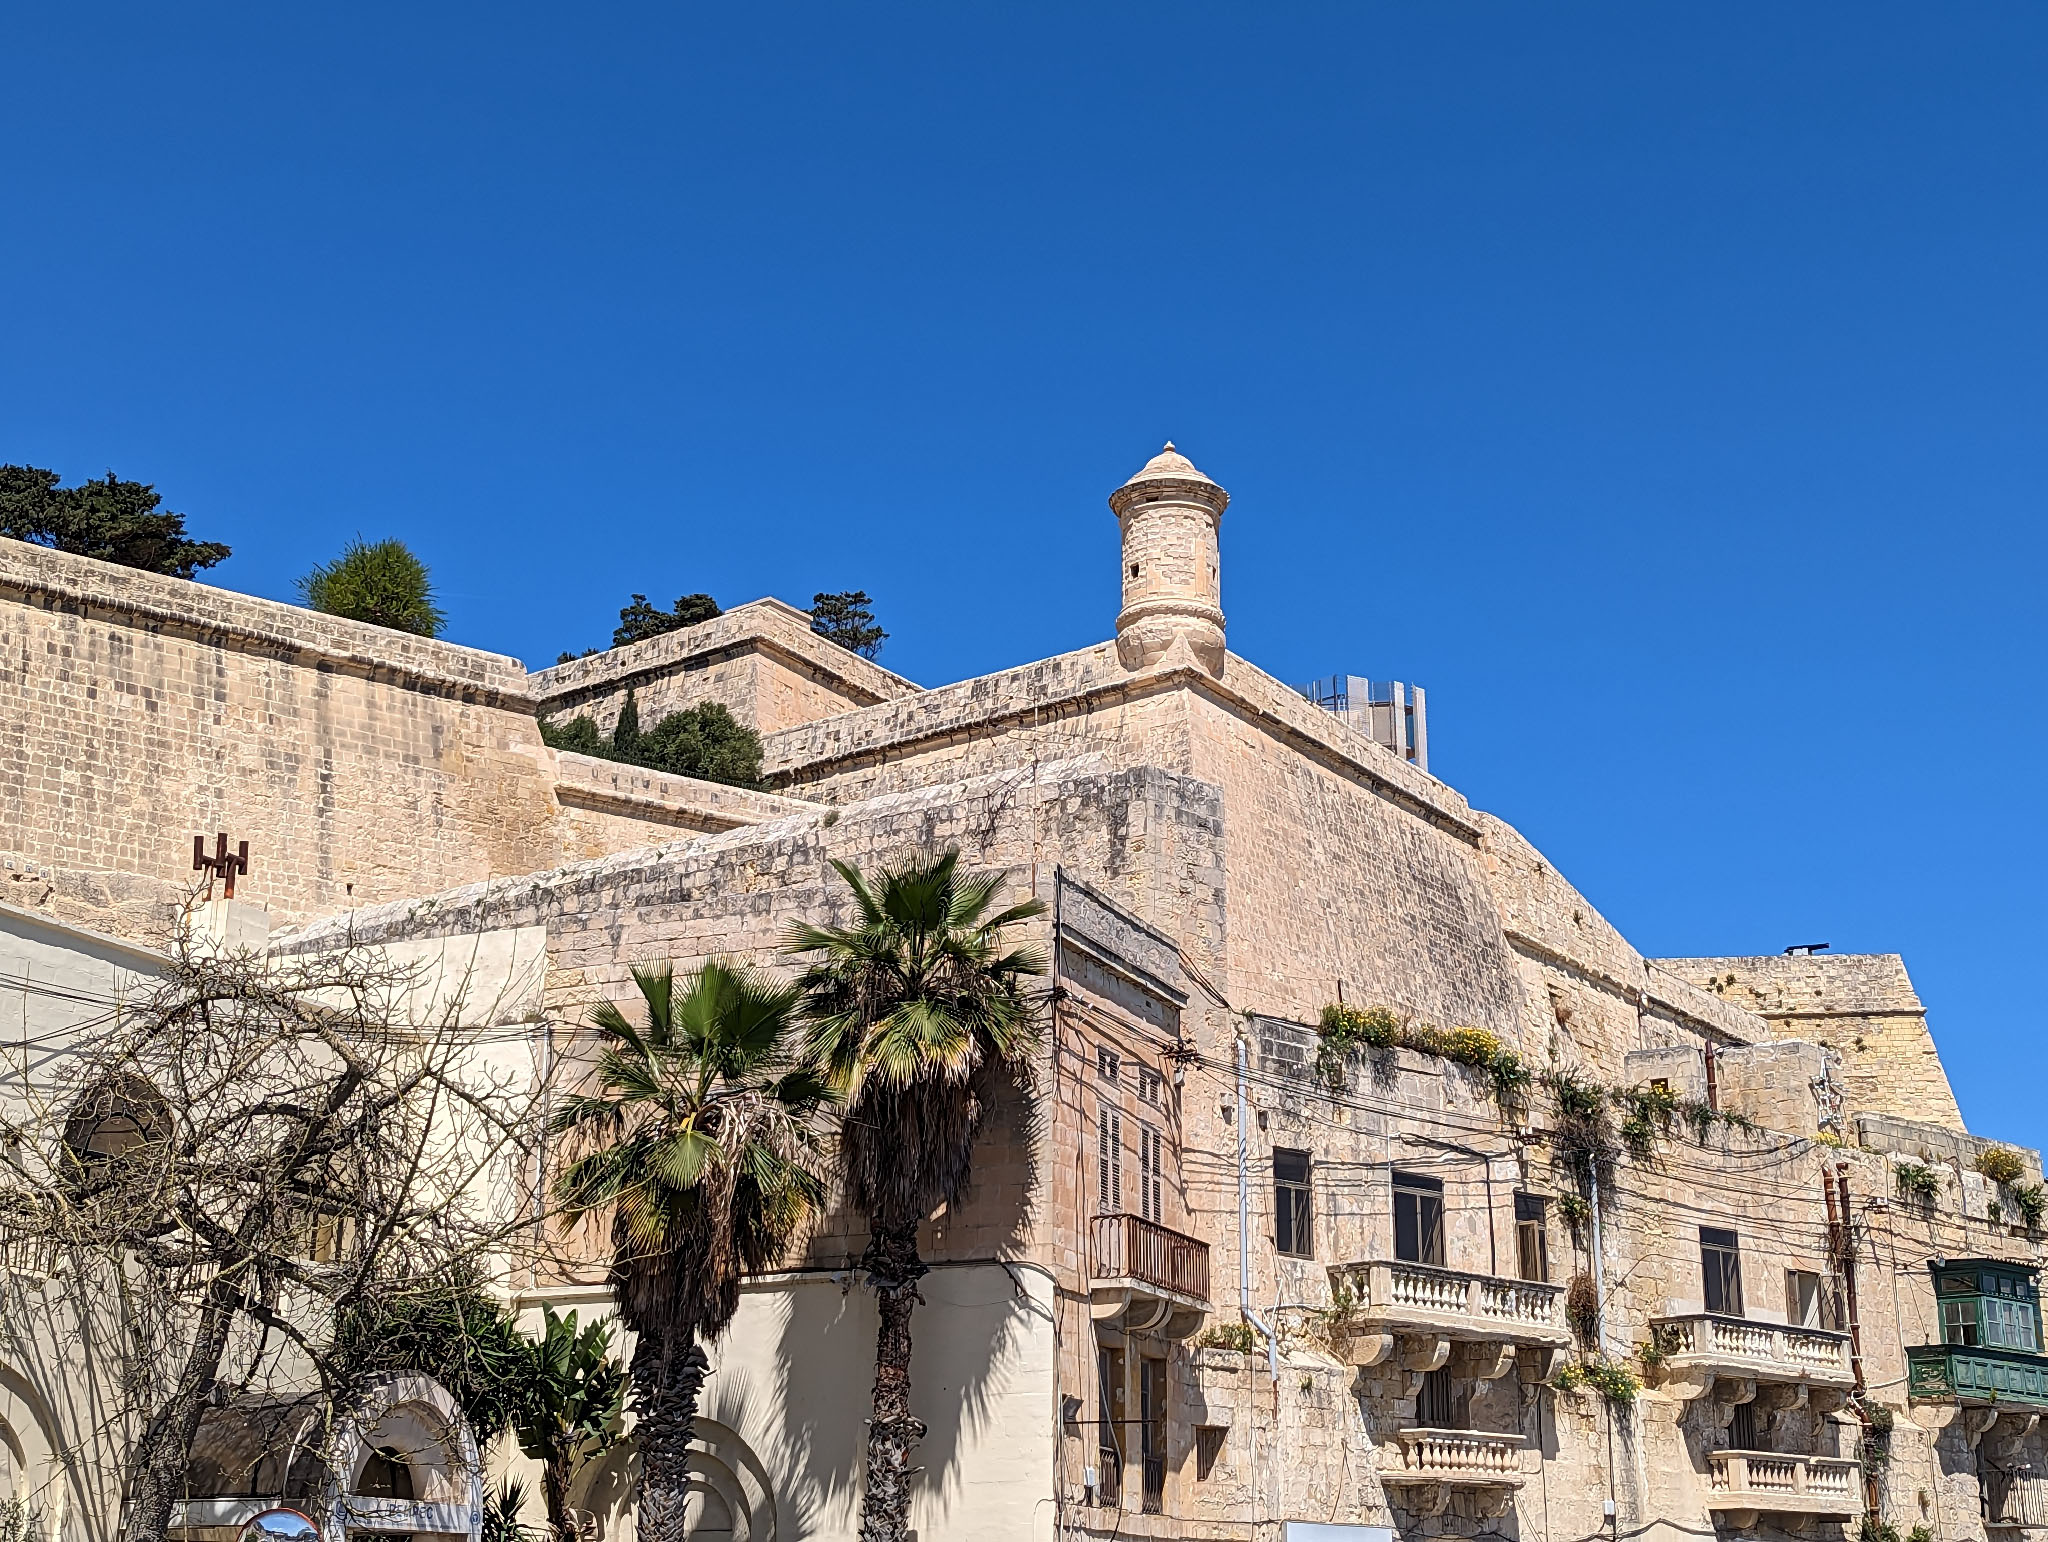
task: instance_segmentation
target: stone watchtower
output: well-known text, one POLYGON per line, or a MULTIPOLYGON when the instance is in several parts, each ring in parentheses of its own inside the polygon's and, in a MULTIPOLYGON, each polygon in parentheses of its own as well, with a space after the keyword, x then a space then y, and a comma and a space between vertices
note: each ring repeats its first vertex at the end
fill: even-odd
POLYGON ((1116 620, 1118 654, 1126 668, 1136 669, 1160 660, 1182 638, 1203 668, 1220 677, 1225 655, 1225 620, 1220 604, 1218 529, 1230 495, 1196 468, 1168 442, 1163 450, 1108 498, 1119 520, 1122 534, 1122 608, 1116 620))

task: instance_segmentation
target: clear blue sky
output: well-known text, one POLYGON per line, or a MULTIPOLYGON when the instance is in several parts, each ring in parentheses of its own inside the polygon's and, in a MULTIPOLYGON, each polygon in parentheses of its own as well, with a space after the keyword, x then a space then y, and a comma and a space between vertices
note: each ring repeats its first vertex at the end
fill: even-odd
POLYGON ((673 7, 14 7, 0 110, 1 459, 155 481, 199 533, 235 546, 215 582, 276 598, 352 534, 404 537, 432 563, 458 640, 529 659, 603 642, 628 592, 743 599, 865 586, 892 633, 883 661, 930 684, 1104 638, 1118 590, 1108 492, 1170 436, 1233 492, 1223 568, 1232 647, 1288 680, 1341 670, 1427 685, 1436 770, 1524 831, 1647 953, 1746 953, 1809 941, 1907 955, 1973 1126, 2044 1144, 2042 491, 2048 459, 2048 9, 1855 5, 673 7))

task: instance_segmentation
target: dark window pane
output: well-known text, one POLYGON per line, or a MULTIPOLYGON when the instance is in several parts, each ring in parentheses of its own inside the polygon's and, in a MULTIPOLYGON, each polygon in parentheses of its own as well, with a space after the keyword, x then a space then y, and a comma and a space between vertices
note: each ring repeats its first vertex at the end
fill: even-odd
POLYGON ((1444 1262, 1442 1227, 1443 1202, 1441 1181, 1398 1172, 1394 1176, 1395 1255, 1399 1260, 1439 1266, 1444 1262))
POLYGON ((1425 1374, 1418 1394, 1416 1415, 1418 1427, 1429 1429, 1447 1429, 1456 1427, 1453 1388, 1450 1370, 1446 1367, 1425 1374))
POLYGON ((1308 1152, 1276 1148, 1273 1154, 1274 1176, 1275 1244, 1279 1251, 1289 1256, 1313 1257, 1312 1209, 1308 1152))
POLYGON ((1162 1359, 1141 1359, 1141 1453, 1143 1468, 1142 1510, 1147 1513, 1159 1513, 1162 1509, 1166 1462, 1166 1362, 1162 1359))
POLYGON ((1445 1262, 1443 1240, 1443 1203, 1440 1196, 1420 1195, 1419 1220, 1421 1251, 1420 1263, 1442 1267, 1445 1262))
POLYGON ((1744 1402, 1735 1406, 1728 1439, 1730 1448, 1738 1450, 1752 1451, 1764 1449, 1760 1442, 1754 1402, 1744 1402))

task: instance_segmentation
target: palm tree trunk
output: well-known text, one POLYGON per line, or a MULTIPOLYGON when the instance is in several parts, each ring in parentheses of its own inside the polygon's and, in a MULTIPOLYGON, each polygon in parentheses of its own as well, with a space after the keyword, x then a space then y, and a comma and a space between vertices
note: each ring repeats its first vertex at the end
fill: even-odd
POLYGON ((879 1324, 866 1473, 859 1532, 860 1542, 904 1542, 908 1531, 910 1450, 926 1432, 926 1425, 910 1413, 912 1313, 918 1300, 916 1281, 924 1271, 917 1249, 917 1226, 915 1222, 875 1230, 865 1257, 870 1278, 877 1291, 879 1324))
POLYGON ((684 1542, 686 1504, 689 1485, 687 1457, 702 1387, 709 1370, 708 1356, 693 1338, 680 1336, 664 1345, 643 1340, 635 1349, 632 1370, 634 1381, 642 1390, 635 1434, 642 1466, 637 1515, 637 1542, 684 1542))

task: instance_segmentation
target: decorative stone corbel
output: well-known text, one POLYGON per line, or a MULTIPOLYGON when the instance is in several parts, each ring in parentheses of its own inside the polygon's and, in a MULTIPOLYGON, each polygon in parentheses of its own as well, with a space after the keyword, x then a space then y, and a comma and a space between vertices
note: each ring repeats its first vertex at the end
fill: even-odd
POLYGON ((1754 1532, 1760 1517, 1760 1511, 1753 1509, 1732 1509, 1719 1512, 1723 1518, 1726 1531, 1738 1533, 1754 1532))
POLYGON ((1362 1370, 1383 1364, 1394 1351, 1396 1335, 1390 1331, 1355 1333, 1348 1338, 1347 1357, 1350 1363, 1362 1370))
POLYGON ((1970 1449, 1976 1450, 1983 1436, 2000 1419, 2000 1411, 1994 1407, 1964 1409, 1961 1421, 1970 1449))
POLYGON ((1458 1373, 1482 1382, 1497 1380, 1517 1365, 1517 1349, 1514 1344, 1488 1341, 1468 1341, 1457 1345, 1456 1366, 1458 1373))
POLYGON ((1960 1405, 1952 1403, 1909 1404, 1908 1414, 1916 1426, 1932 1434, 1937 1434, 1957 1422, 1964 1411, 1960 1405))
POLYGON ((1549 1381, 1568 1352, 1563 1346, 1523 1346, 1517 1353, 1516 1359, 1520 1378, 1524 1383, 1537 1384, 1549 1381))
POLYGON ((2019 1453, 2019 1448, 2040 1424, 2040 1412, 2002 1411, 1982 1439, 1994 1461, 2007 1466, 2019 1453))
POLYGON ((1845 1406, 1848 1395, 1844 1389, 1813 1387, 1808 1389, 1807 1407, 1815 1417, 1823 1417, 1837 1412, 1845 1406))
POLYGON ((1397 1490, 1402 1496, 1398 1502, 1399 1506, 1417 1520, 1426 1520, 1442 1515, 1448 1507, 1452 1492, 1450 1486, 1442 1483, 1403 1484, 1397 1490))
POLYGON ((1808 1405, 1809 1389, 1806 1385, 1797 1383, 1773 1383, 1759 1388, 1753 1400, 1754 1408, 1766 1421, 1765 1427, 1771 1437, 1771 1445, 1775 1448, 1783 1424, 1789 1414, 1808 1405))
POLYGON ((1475 1497, 1475 1509, 1479 1519, 1495 1519, 1505 1515, 1512 1505, 1514 1497, 1513 1490, 1503 1488, 1495 1490, 1481 1490, 1475 1497))
POLYGON ((1418 1394, 1424 1377, 1429 1373, 1441 1368, 1448 1360, 1452 1345, 1452 1340, 1432 1335, 1416 1336, 1402 1334, 1395 1364, 1405 1373, 1403 1396, 1412 1398, 1418 1394))
POLYGON ((1757 1394, 1757 1383, 1753 1377, 1718 1375, 1710 1377, 1708 1392, 1689 1404, 1687 1413, 1697 1409, 1699 1418, 1706 1431, 1717 1439, 1731 1428, 1735 1407, 1753 1400, 1757 1394))

